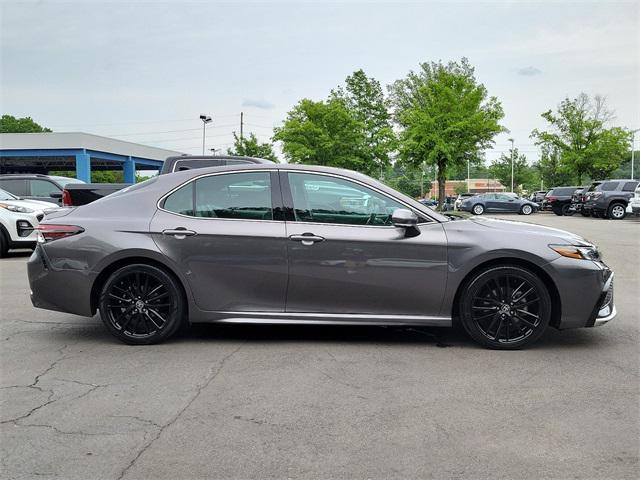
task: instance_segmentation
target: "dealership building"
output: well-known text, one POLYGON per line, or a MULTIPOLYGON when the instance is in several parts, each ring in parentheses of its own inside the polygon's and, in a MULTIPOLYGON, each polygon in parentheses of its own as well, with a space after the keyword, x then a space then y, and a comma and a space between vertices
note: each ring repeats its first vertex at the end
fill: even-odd
POLYGON ((0 173, 35 173, 46 174, 50 171, 73 171, 78 179, 91 182, 91 170, 123 170, 125 183, 134 183, 136 171, 145 170, 159 171, 167 157, 181 155, 181 152, 148 146, 101 136, 79 132, 61 133, 0 133, 0 173))

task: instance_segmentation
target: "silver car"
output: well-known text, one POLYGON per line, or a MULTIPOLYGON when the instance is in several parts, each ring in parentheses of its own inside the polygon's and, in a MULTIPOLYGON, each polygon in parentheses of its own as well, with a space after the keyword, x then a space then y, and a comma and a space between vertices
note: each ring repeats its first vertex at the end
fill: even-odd
POLYGON ((27 265, 34 306, 92 317, 98 309, 108 331, 129 344, 149 344, 168 339, 184 322, 231 322, 449 326, 458 321, 472 338, 489 348, 516 349, 535 342, 549 325, 561 329, 601 325, 615 316, 611 270, 602 262, 595 246, 571 233, 524 223, 478 218, 453 220, 364 175, 345 170, 300 165, 264 164, 190 170, 156 177, 79 208, 62 209, 47 216, 39 227, 39 243, 27 265))

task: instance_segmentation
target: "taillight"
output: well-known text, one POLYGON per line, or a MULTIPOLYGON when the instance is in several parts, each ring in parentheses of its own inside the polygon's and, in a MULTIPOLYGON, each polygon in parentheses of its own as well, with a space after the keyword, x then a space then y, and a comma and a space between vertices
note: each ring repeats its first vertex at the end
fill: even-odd
POLYGON ((557 201, 557 197, 551 196, 547 196, 546 198, 547 202, 551 203, 557 201))
POLYGON ((72 225, 39 224, 36 228, 38 232, 38 243, 44 243, 49 242, 54 240, 71 236, 84 232, 83 228, 78 226, 72 225))
POLYGON ((68 190, 64 189, 62 193, 62 206, 72 206, 72 201, 71 196, 68 190))

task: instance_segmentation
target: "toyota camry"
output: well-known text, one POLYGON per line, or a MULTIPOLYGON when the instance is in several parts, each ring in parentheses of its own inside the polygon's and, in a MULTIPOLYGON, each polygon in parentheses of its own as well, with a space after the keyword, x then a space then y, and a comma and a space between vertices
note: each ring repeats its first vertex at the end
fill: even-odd
POLYGON ((255 164, 198 169, 158 176, 79 208, 61 209, 48 215, 38 227, 38 245, 28 263, 31 298, 36 307, 92 317, 98 310, 107 329, 121 341, 131 344, 152 344, 168 339, 181 325, 198 322, 236 322, 448 326, 458 321, 470 337, 488 348, 515 349, 531 344, 550 327, 561 329, 602 325, 614 317, 612 272, 603 262, 595 245, 569 232, 523 223, 478 217, 461 220, 441 215, 416 201, 360 173, 324 167, 278 164, 255 164))

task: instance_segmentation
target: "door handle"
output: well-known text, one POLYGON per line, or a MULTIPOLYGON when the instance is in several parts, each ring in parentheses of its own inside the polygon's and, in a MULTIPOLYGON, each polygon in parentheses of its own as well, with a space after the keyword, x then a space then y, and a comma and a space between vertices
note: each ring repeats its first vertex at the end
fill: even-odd
POLYGON ((324 241, 324 238, 320 236, 317 236, 311 233, 307 233, 300 235, 292 235, 288 238, 293 241, 299 241, 306 246, 310 246, 317 242, 321 242, 324 241))
POLYGON ((197 232, 191 230, 187 230, 187 229, 183 227, 179 227, 175 229, 166 229, 162 231, 162 235, 168 235, 173 236, 177 239, 183 239, 189 236, 194 236, 197 232))

